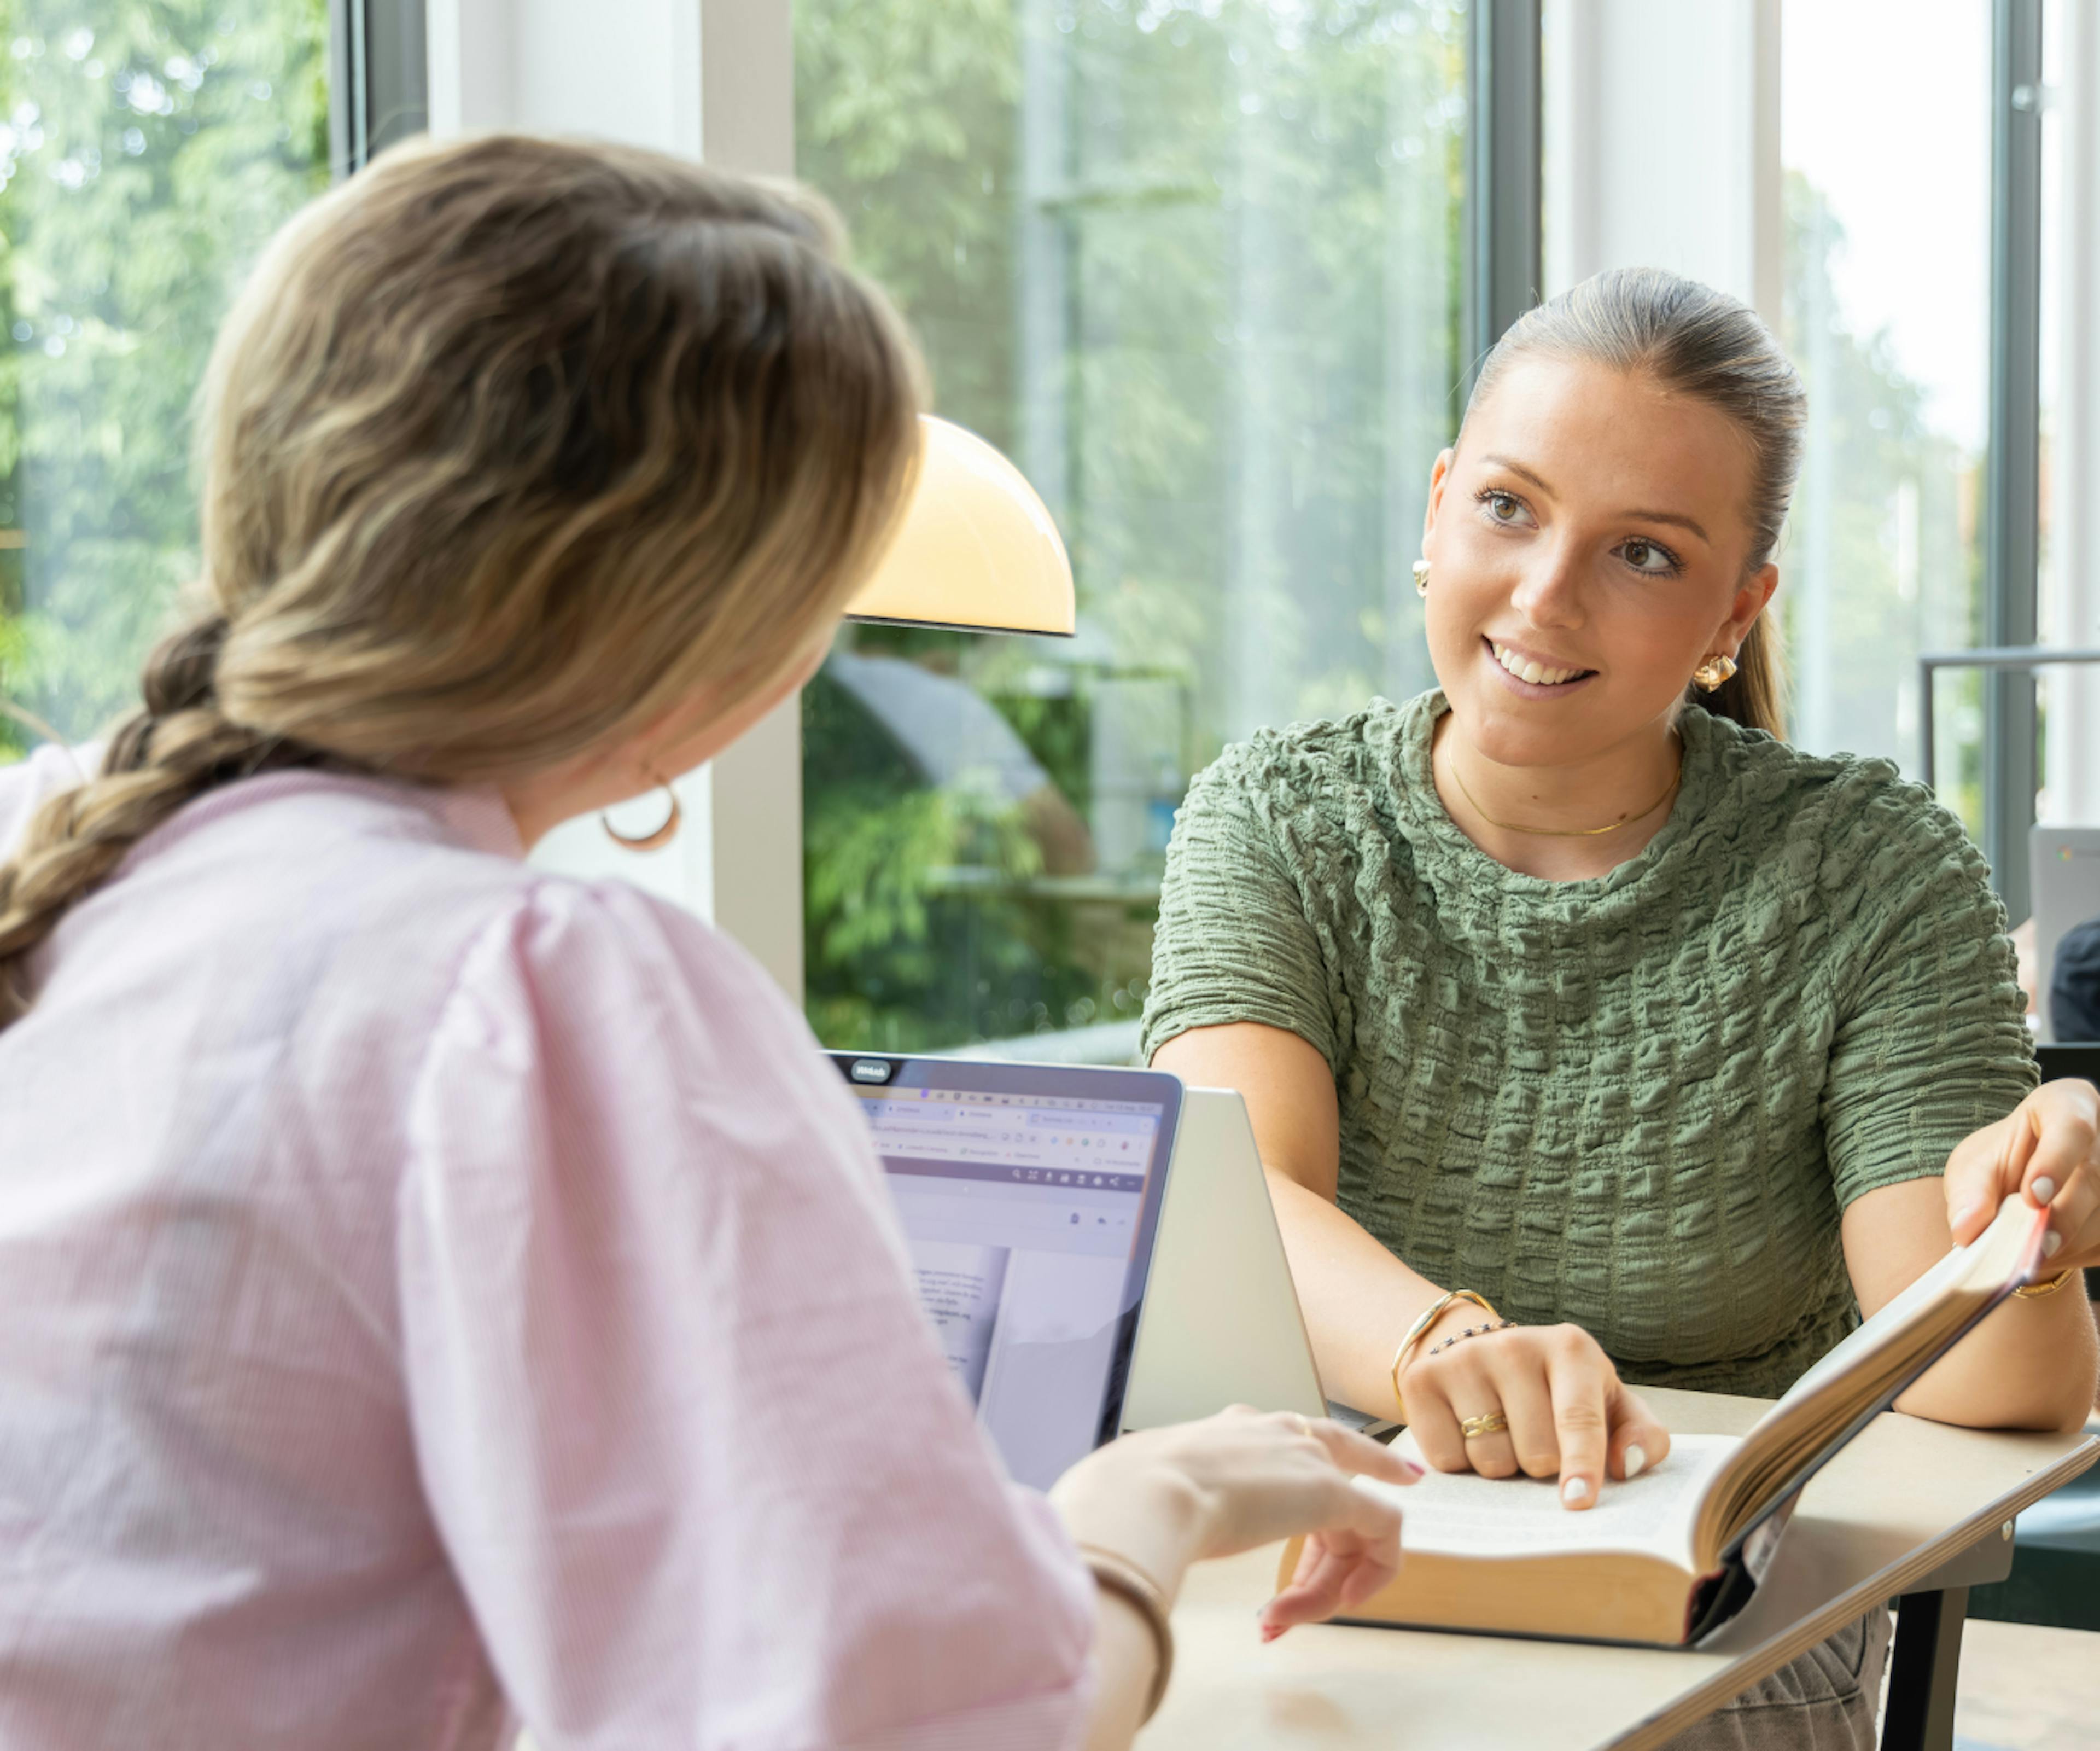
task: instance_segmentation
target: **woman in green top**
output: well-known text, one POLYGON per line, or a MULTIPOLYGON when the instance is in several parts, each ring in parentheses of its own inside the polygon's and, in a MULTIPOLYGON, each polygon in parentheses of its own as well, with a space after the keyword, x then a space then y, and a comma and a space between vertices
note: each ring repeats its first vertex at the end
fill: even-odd
MULTIPOLYGON (((1798 466, 1803 399, 1797 376, 1754 313, 1706 288, 1650 270, 1601 275, 1515 324, 1485 364, 1456 444, 1436 462, 1418 575, 1439 691, 1337 720, 1262 733, 1230 749, 1192 786, 1170 853, 1144 1041, 1155 1064, 1246 1094, 1329 1392, 1367 1411, 1405 1413, 1440 1468, 1559 1477, 1569 1507, 1665 1454, 1669 1439, 1625 1382, 1771 1395, 1983 1221, 2002 1192, 2057 1202, 2061 1263, 2100 1259, 2093 1090, 2036 1082, 2010 946, 1983 864, 1957 823, 1884 762, 1807 755, 1779 740, 1776 676, 1761 618, 1778 578, 1771 556, 1798 466), (1449 1306, 1394 1368, 1399 1341, 1449 1290, 1474 1290, 1515 1324, 1435 1347, 1485 1318, 1467 1302, 1449 1306), (1462 1422, 1507 1420, 1470 1439, 1462 1422)), ((2023 1298, 1996 1314, 1904 1397, 1905 1410, 1977 1426, 2075 1426, 2093 1401, 2096 1344, 2082 1295, 2023 1298)), ((1879 1615, 1701 1730, 1701 1744, 1807 1746, 1872 1742, 1873 1677, 1886 1634, 1879 1615)))

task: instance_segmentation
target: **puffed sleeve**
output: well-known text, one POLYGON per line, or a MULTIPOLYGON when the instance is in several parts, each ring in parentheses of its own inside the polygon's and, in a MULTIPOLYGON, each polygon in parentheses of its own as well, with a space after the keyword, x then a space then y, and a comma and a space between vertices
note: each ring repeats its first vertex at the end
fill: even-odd
POLYGON ((1856 856, 1825 856, 1824 882, 1841 884, 1861 924, 1842 984, 1821 1108, 1834 1192, 1841 1209, 1882 1186, 1939 1174, 1952 1149, 1973 1131, 2005 1116, 2035 1085, 2036 1074, 2002 906, 1989 886, 1987 866, 1957 820, 1891 774, 1851 821, 1836 830, 1859 847, 1856 856))
POLYGON ((508 1696, 541 1747, 1060 1747, 1079 1741, 1092 1681, 1092 1586, 1046 1501, 1007 1481, 923 1324, 871 1146, 849 1096, 783 997, 739 949, 695 921, 627 889, 547 882, 479 934, 434 1032, 412 1108, 412 1152, 396 1214, 406 1374, 420 1470, 438 1529, 508 1696))
POLYGON ((1295 1033, 1316 1047, 1334 1068, 1348 1029, 1336 1010, 1342 994, 1335 984, 1286 842, 1300 811, 1290 786, 1282 782, 1268 737, 1232 746, 1194 780, 1176 819, 1169 847, 1141 1036, 1141 1059, 1185 1031, 1236 1022, 1257 1022, 1295 1033))

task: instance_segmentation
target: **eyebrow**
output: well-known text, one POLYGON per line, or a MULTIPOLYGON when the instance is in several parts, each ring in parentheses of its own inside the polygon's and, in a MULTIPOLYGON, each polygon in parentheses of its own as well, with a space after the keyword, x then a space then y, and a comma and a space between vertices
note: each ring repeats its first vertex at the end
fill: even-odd
MULTIPOLYGON (((1685 528, 1710 546, 1713 540, 1698 520, 1679 513, 1661 511, 1635 509, 1619 513, 1627 520, 1668 524, 1685 528)), ((1557 497, 1551 485, 1534 471, 1511 458, 1496 454, 1486 454, 1482 460, 1522 477, 1539 489, 1549 500, 1557 497)))

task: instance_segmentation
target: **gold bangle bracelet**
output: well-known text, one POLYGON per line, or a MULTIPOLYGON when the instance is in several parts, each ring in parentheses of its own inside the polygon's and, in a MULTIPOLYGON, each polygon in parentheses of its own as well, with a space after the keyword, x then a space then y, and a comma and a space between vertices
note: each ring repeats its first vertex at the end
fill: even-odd
POLYGON ((1394 1397, 1399 1409, 1398 1422, 1408 1422, 1400 1382, 1401 1373, 1412 1351, 1444 1312, 1457 1302, 1464 1301, 1476 1306, 1492 1320, 1501 1316, 1484 1297, 1469 1289, 1447 1291, 1429 1306, 1408 1329, 1396 1352, 1390 1370, 1394 1397))
POLYGON ((2014 1293, 2016 1297, 2026 1299, 2039 1299, 2054 1294, 2074 1277, 2080 1274, 2078 1267, 2073 1267, 2066 1269, 2053 1279, 2016 1289, 2014 1293))
POLYGON ((1117 1552, 1082 1542, 1076 1546, 1100 1588, 1127 1601, 1145 1621, 1154 1638, 1157 1660, 1152 1687, 1140 1725, 1150 1720, 1162 1702, 1174 1664, 1175 1645, 1170 1620, 1171 1607, 1164 1590, 1146 1572, 1117 1552))

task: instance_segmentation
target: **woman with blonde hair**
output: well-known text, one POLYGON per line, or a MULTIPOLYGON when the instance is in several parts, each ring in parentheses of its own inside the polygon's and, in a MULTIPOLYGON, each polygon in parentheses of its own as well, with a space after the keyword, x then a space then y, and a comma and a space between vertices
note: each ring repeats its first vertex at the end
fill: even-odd
MULTIPOLYGON (((1418 575, 1437 691, 1257 736, 1228 752, 1193 784, 1170 852, 1144 1037, 1157 1065, 1246 1092, 1328 1390, 1349 1404, 1401 1416, 1439 1469, 1556 1479, 1571 1512, 1665 1457, 1670 1438, 1635 1389, 1643 1383, 1773 1396, 2017 1192, 2053 1208, 2049 1285, 1996 1312, 1899 1402, 1909 1413, 1977 1426, 2076 1427, 2093 1401, 2096 1346, 2071 1267, 2100 1259, 2100 1103, 2089 1084, 2036 1084, 2003 913, 1961 825, 1884 762, 1809 755, 1783 741, 1768 611, 1805 418, 1802 386, 1765 325, 1740 302, 1676 275, 1632 268, 1599 275, 1525 315, 1486 359, 1456 440, 1435 463, 1418 575)), ((1871 1745, 1887 1623, 1878 1612, 1754 1688, 1679 1741, 1687 1747, 1782 1751, 1871 1745)))
POLYGON ((909 491, 917 448, 915 359, 884 300, 843 266, 829 215, 811 197, 640 152, 496 136, 395 152, 305 212, 276 240, 225 325, 202 396, 202 600, 147 665, 142 702, 84 781, 55 749, 0 776, 0 1733, 7 1746, 496 1746, 523 1720, 544 1746, 1122 1745, 1166 1675, 1165 1605, 1189 1561, 1308 1530, 1308 1564, 1268 1614, 1278 1627, 1359 1599, 1393 1569, 1397 1517, 1348 1483, 1353 1470, 1405 1480, 1400 1461, 1331 1424, 1240 1413, 1112 1444, 1074 1468, 1045 1504, 1006 1482, 922 1324, 861 1118, 779 992, 721 937, 620 883, 589 887, 529 870, 520 855, 554 824, 648 791, 716 754, 809 675, 909 491))

